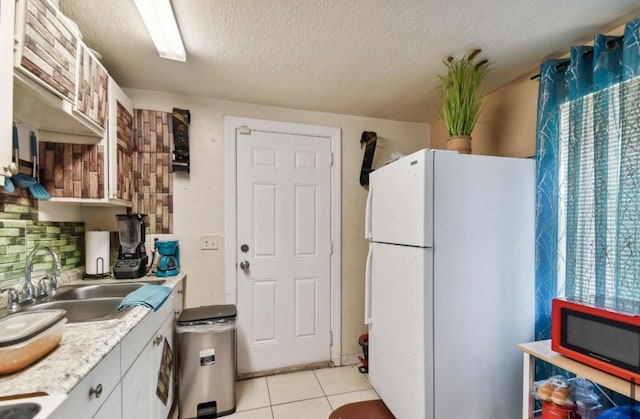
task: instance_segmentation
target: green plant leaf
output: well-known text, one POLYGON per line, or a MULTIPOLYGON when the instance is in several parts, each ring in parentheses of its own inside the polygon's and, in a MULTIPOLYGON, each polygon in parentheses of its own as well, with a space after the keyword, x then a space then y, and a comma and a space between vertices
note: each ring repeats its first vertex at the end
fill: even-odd
POLYGON ((481 84, 490 68, 489 60, 484 59, 479 61, 475 61, 481 50, 475 49, 461 58, 449 57, 443 61, 447 72, 439 77, 441 83, 442 99, 441 113, 449 136, 470 136, 482 108, 484 93, 481 89, 481 84))

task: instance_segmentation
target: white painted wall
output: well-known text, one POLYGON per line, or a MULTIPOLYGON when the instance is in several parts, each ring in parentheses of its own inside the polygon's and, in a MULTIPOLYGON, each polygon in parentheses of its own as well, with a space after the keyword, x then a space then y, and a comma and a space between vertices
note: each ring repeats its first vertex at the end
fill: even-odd
MULTIPOLYGON (((376 131, 379 138, 374 167, 380 167, 389 157, 391 152, 398 151, 406 154, 429 146, 429 125, 288 109, 132 89, 124 89, 136 108, 170 112, 174 107, 191 110, 191 123, 189 135, 191 156, 191 174, 174 173, 174 236, 180 240, 182 270, 188 274, 186 290, 186 307, 215 304, 223 304, 225 300, 223 238, 217 251, 200 249, 200 235, 205 234, 224 234, 224 116, 228 115, 309 124, 334 126, 342 129, 342 315, 342 360, 353 361, 361 351, 356 339, 367 330, 363 323, 364 297, 364 267, 368 245, 364 238, 364 208, 367 190, 358 183, 363 154, 359 143, 362 131, 376 131)), ((94 212, 86 221, 88 230, 101 218, 94 212)), ((105 213, 106 218, 114 218, 112 214, 105 213)))

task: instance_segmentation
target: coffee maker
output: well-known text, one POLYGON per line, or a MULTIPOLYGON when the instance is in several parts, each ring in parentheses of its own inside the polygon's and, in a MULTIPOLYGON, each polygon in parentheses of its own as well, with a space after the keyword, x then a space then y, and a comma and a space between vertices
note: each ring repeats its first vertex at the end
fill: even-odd
POLYGON ((118 224, 119 234, 119 244, 118 255, 113 268, 113 274, 116 279, 132 279, 144 276, 147 272, 148 257, 145 248, 145 230, 146 226, 145 222, 146 214, 116 214, 118 224))
POLYGON ((155 240, 154 244, 157 251, 160 256, 157 265, 156 276, 162 277, 175 276, 180 272, 180 268, 179 245, 178 240, 155 240))

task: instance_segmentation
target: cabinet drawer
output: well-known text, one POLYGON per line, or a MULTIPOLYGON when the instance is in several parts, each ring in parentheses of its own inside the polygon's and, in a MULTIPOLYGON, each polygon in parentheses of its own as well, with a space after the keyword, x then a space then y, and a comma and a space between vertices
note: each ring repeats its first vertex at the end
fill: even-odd
POLYGON ((60 11, 46 0, 23 0, 18 3, 17 20, 20 33, 17 37, 20 46, 17 59, 15 63, 23 72, 60 97, 73 103, 75 99, 76 83, 76 60, 78 41, 76 34, 69 28, 65 18, 60 11))
POLYGON ((55 411, 51 418, 55 419, 63 419, 75 417, 92 417, 109 397, 120 381, 120 345, 118 345, 101 361, 96 366, 93 370, 72 389, 63 405, 55 411), (93 393, 98 390, 99 394, 93 393))

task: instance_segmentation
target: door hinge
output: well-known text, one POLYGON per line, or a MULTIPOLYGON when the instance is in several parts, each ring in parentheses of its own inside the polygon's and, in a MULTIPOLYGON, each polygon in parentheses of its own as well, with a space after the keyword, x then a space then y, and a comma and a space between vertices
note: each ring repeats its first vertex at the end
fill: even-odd
POLYGON ((251 133, 251 131, 249 127, 245 126, 240 126, 242 127, 238 128, 238 134, 246 135, 250 135, 251 133))
POLYGON ((334 252, 334 243, 332 242, 330 242, 330 254, 332 255, 334 252))
POLYGON ((333 333, 334 332, 330 331, 330 346, 333 346, 333 333))
POLYGON ((329 155, 329 166, 332 167, 334 163, 334 155, 335 154, 331 153, 329 155))

